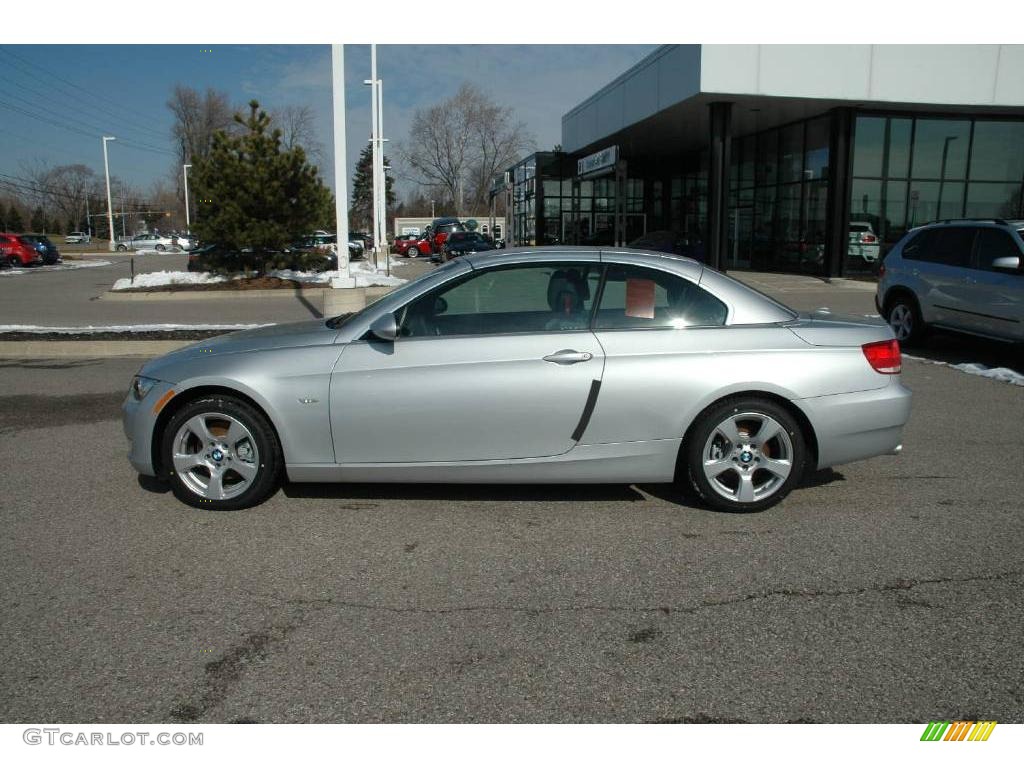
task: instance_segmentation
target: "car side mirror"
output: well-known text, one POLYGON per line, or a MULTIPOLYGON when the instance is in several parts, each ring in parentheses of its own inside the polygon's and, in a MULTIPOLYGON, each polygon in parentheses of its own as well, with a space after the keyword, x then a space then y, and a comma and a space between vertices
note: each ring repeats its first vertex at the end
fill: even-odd
POLYGON ((1017 272, 1020 268, 1020 257, 1012 256, 1005 256, 994 259, 991 265, 991 269, 1002 271, 1017 272))
POLYGON ((375 339, 386 342, 394 342, 398 336, 398 328, 396 319, 394 313, 389 312, 381 316, 374 320, 369 329, 370 335, 375 339))

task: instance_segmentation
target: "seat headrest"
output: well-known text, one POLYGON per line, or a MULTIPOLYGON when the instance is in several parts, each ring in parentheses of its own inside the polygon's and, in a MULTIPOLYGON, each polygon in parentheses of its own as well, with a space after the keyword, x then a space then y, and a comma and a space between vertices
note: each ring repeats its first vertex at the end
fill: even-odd
POLYGON ((582 310, 584 302, 589 298, 589 287, 586 281, 577 269, 559 269, 554 272, 549 280, 548 293, 548 304, 553 311, 563 313, 578 312, 582 310))

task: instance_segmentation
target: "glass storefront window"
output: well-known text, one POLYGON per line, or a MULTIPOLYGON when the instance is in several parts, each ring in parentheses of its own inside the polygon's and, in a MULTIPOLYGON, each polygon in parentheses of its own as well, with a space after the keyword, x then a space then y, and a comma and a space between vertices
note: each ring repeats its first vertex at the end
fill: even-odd
POLYGON ((885 187, 885 197, 883 209, 882 231, 875 231, 885 243, 891 244, 897 242, 906 233, 906 200, 908 185, 905 181, 889 181, 885 187))
POLYGON ((966 174, 967 156, 970 135, 970 120, 917 119, 914 140, 912 177, 919 179, 964 179, 966 174))
POLYGON ((1011 181, 1020 182, 1024 177, 1024 122, 983 121, 975 121, 971 155, 970 180, 1001 181, 1011 181))
POLYGON ((772 130, 759 136, 757 140, 757 158, 755 172, 755 182, 756 186, 775 185, 777 177, 778 151, 778 131, 772 130))
POLYGON ((882 182, 874 179, 853 179, 851 191, 850 216, 851 220, 871 222, 876 234, 880 228, 882 197, 882 182))
POLYGON ((970 183, 967 188, 966 217, 1016 218, 1022 216, 1022 185, 1018 183, 970 183))
POLYGON ((558 197, 560 194, 561 183, 557 180, 549 180, 545 179, 543 182, 543 193, 545 197, 558 197))
POLYGON ((889 140, 888 177, 904 178, 908 176, 909 168, 910 150, 913 120, 909 119, 893 118, 889 120, 889 140))
POLYGON ((803 146, 804 124, 800 123, 788 126, 781 131, 780 138, 780 148, 779 181, 783 183, 802 180, 803 174, 803 146))
POLYGON ((910 198, 910 208, 908 218, 908 228, 936 220, 958 218, 962 217, 964 186, 963 182, 952 182, 912 181, 911 185, 910 198))
POLYGON ((855 126, 853 158, 853 176, 870 176, 881 177, 883 172, 886 118, 860 115, 856 119, 855 126))
POLYGON ((827 179, 829 158, 829 132, 830 120, 825 117, 808 122, 806 132, 806 145, 804 159, 804 176, 808 179, 827 179))

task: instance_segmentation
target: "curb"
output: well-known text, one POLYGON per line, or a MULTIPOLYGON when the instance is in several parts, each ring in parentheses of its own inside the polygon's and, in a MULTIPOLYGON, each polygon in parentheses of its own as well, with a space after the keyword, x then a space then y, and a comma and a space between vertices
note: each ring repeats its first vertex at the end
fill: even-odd
POLYGON ((84 358, 107 357, 155 357, 195 343, 195 340, 159 340, 133 341, 0 341, 0 358, 64 358, 69 357, 84 358))
MULTIPOLYGON (((118 291, 105 291, 99 298, 105 301, 222 301, 226 299, 254 299, 279 298, 319 298, 322 304, 326 292, 334 290, 327 286, 318 285, 309 287, 286 289, 234 290, 164 291, 142 292, 118 291)), ((367 298, 376 298, 390 292, 394 288, 387 286, 374 286, 363 289, 367 298)))

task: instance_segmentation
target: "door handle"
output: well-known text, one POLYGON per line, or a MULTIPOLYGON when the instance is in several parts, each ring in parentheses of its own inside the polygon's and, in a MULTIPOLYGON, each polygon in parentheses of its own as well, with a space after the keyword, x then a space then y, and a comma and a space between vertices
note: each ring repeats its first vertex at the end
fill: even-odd
POLYGON ((567 350, 558 351, 543 358, 544 361, 562 365, 566 365, 589 361, 594 357, 590 352, 579 352, 575 350, 567 350))

